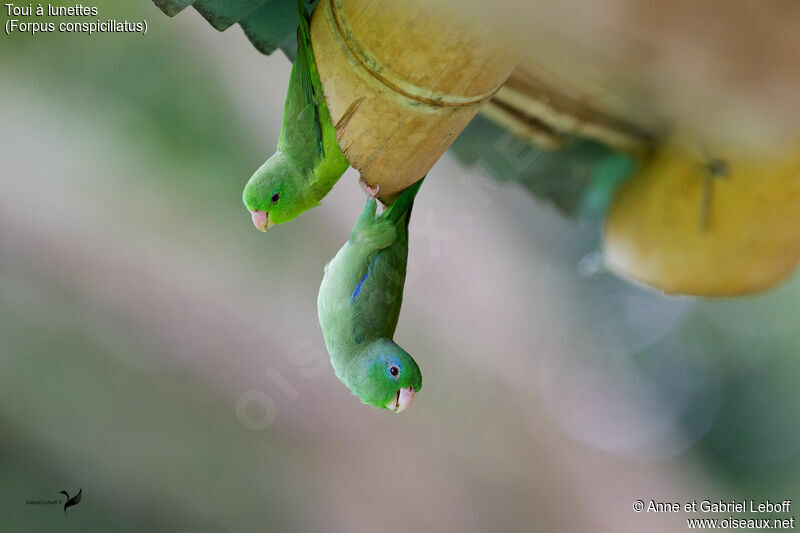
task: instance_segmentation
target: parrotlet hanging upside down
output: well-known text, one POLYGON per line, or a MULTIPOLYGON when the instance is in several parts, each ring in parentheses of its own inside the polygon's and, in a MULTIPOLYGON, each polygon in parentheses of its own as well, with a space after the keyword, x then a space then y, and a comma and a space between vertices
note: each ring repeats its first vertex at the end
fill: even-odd
POLYGON ((254 225, 262 231, 277 224, 281 224, 320 204, 321 201, 350 165, 337 144, 336 133, 324 96, 311 44, 309 17, 302 2, 298 0, 298 53, 291 72, 289 86, 284 107, 283 124, 276 151, 252 176, 244 189, 243 202, 251 213, 254 225))
POLYGON ((372 193, 347 242, 326 266, 318 298, 318 310, 320 323, 333 368, 338 378, 365 404, 398 412, 405 410, 421 387, 422 379, 420 370, 415 360, 392 340, 400 313, 406 271, 408 248, 408 225, 414 198, 421 185, 421 180, 402 192, 395 202, 381 214, 376 214, 377 203, 372 193))

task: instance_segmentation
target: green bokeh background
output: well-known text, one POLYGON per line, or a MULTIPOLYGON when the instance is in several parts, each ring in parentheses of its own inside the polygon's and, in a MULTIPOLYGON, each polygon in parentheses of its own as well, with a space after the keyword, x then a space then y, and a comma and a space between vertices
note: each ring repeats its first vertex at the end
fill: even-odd
POLYGON ((686 515, 633 513, 634 499, 682 502, 698 499, 797 499, 800 468, 800 280, 795 277, 776 290, 756 297, 719 301, 669 297, 618 280, 600 267, 598 222, 574 222, 515 183, 494 181, 478 166, 464 168, 447 154, 432 170, 415 207, 406 300, 396 338, 421 364, 426 384, 409 411, 397 416, 364 407, 337 381, 327 363, 316 319, 316 295, 324 265, 344 241, 364 202, 355 173, 350 170, 320 208, 264 235, 254 230, 239 197, 246 179, 274 149, 290 65, 284 55, 261 56, 235 27, 218 34, 192 9, 170 20, 148 1, 97 2, 102 18, 148 20, 149 34, 0 36, 0 413, 0 531, 609 531, 684 531, 686 515), (25 500, 59 498, 82 488, 84 500, 65 515, 60 506, 26 506, 25 500))

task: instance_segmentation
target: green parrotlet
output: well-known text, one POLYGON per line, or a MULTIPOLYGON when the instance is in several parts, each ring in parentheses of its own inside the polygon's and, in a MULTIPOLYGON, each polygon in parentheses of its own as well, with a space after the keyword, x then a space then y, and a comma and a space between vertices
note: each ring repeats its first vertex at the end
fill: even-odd
POLYGON ((370 194, 365 207, 354 227, 348 241, 326 266, 318 298, 319 320, 332 365, 337 376, 363 403, 397 412, 405 411, 421 387, 422 379, 420 370, 414 359, 392 340, 400 314, 408 253, 408 225, 414 198, 422 183, 422 179, 402 192, 395 202, 381 214, 376 214, 377 204, 374 194, 370 194))
POLYGON ((276 152, 254 173, 244 189, 243 198, 244 204, 251 213, 254 226, 262 231, 277 224, 281 224, 320 204, 321 199, 325 196, 350 165, 337 144, 336 133, 325 99, 310 40, 310 19, 303 4, 298 0, 298 53, 291 72, 289 86, 285 102, 282 128, 276 152))

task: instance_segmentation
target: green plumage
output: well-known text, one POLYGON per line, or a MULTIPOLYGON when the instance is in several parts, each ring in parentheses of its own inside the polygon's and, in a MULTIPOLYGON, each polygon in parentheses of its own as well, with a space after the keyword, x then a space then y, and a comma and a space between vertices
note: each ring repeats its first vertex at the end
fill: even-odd
POLYGON ((318 205, 350 165, 337 144, 336 133, 324 96, 310 39, 310 19, 302 3, 298 1, 298 53, 291 72, 289 87, 284 107, 283 123, 276 153, 253 174, 245 188, 243 198, 245 205, 250 211, 267 213, 269 226, 289 221, 305 211, 318 205))
POLYGON ((408 247, 408 223, 414 198, 421 184, 422 179, 404 191, 384 213, 376 215, 377 202, 374 198, 369 199, 348 240, 326 267, 318 299, 318 309, 320 324, 336 375, 347 387, 365 403, 380 408, 387 408, 403 388, 420 389, 422 380, 419 368, 413 358, 392 340, 400 313, 406 270, 408 247), (392 366, 397 367, 398 373, 393 377, 392 366))

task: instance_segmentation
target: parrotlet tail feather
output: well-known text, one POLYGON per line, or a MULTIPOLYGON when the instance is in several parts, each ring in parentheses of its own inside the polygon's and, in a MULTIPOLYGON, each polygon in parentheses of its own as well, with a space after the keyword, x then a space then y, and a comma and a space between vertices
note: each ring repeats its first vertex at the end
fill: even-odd
MULTIPOLYGON (((409 213, 413 205, 415 197, 425 178, 424 175, 421 179, 405 189, 395 201, 387 208, 385 212, 381 214, 381 217, 389 220, 395 226, 405 214, 409 213)), ((407 217, 406 221, 410 220, 407 217)))

